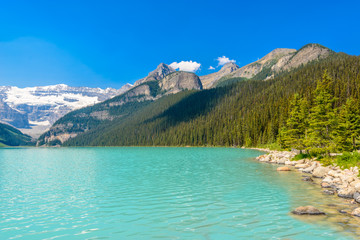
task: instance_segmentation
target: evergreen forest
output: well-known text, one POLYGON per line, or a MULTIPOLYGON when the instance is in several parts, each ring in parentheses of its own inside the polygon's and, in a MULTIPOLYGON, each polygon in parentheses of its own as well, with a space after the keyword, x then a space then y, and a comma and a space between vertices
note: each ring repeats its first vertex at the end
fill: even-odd
MULTIPOLYGON (((332 151, 349 151, 359 148, 360 121, 359 116, 360 86, 360 57, 340 53, 336 53, 326 59, 315 61, 288 72, 281 73, 269 80, 260 80, 228 79, 228 84, 224 82, 215 88, 198 91, 185 91, 177 94, 165 96, 155 101, 136 102, 126 104, 113 110, 115 118, 111 121, 107 120, 94 122, 90 116, 85 122, 90 122, 86 131, 65 142, 63 146, 219 146, 241 146, 252 147, 276 144, 285 149, 293 148, 326 154, 332 151)), ((75 121, 74 114, 65 116, 61 121, 75 121)))

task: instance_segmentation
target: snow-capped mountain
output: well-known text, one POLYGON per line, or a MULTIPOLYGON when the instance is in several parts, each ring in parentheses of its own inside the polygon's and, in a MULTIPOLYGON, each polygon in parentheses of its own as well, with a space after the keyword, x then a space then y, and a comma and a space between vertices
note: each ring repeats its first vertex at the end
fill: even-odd
POLYGON ((99 88, 79 87, 71 87, 63 84, 62 84, 48 86, 19 88, 18 87, 0 86, 0 121, 10 124, 26 133, 36 137, 48 128, 58 119, 70 111, 97 103, 123 93, 133 86, 129 84, 124 85, 120 90, 109 88, 103 89, 99 88))

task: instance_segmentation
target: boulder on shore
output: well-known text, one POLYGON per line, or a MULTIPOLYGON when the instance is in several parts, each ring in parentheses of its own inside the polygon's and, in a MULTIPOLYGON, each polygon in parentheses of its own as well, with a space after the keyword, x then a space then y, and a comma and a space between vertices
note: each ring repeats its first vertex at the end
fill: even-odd
POLYGON ((318 168, 318 163, 316 162, 314 162, 311 166, 302 170, 302 172, 309 173, 311 173, 317 166, 318 168))
POLYGON ((360 192, 360 182, 359 182, 355 184, 354 183, 354 187, 356 191, 360 192))
POLYGON ((295 167, 296 169, 303 168, 304 169, 309 167, 309 165, 307 164, 296 164, 295 167))
POLYGON ((353 197, 355 193, 355 189, 350 187, 342 189, 341 188, 338 192, 338 196, 344 198, 349 198, 349 199, 353 198, 353 197))
POLYGON ((292 211, 293 214, 300 215, 325 215, 325 213, 312 206, 301 206, 292 211))
POLYGON ((360 203, 360 193, 359 192, 355 192, 353 196, 353 199, 358 203, 360 203))
POLYGON ((290 171, 292 170, 288 167, 284 166, 285 167, 279 167, 278 166, 277 171, 290 171))
POLYGON ((321 178, 325 177, 325 175, 331 170, 327 167, 318 167, 314 169, 313 172, 312 176, 317 178, 321 178))

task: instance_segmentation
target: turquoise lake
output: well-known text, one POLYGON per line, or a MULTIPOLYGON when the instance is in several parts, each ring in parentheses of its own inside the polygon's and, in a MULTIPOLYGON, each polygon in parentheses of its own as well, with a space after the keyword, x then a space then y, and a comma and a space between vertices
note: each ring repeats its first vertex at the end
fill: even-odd
POLYGON ((354 239, 357 231, 354 220, 337 214, 337 207, 350 207, 338 199, 322 195, 319 186, 300 181, 301 174, 295 172, 283 173, 276 172, 276 166, 256 162, 253 158, 263 153, 258 151, 232 148, 203 148, 116 147, 112 148, 0 148, 0 239, 308 239, 354 239), (296 207, 309 204, 313 205, 327 212, 327 217, 297 217, 288 213, 296 207))

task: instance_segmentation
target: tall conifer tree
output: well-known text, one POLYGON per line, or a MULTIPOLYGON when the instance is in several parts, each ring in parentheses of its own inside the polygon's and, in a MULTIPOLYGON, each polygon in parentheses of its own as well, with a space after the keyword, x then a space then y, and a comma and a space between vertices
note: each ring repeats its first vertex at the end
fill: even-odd
POLYGON ((356 150, 357 146, 356 141, 360 136, 360 118, 359 103, 355 99, 351 97, 351 98, 347 99, 346 103, 342 107, 339 113, 338 120, 338 126, 335 133, 336 139, 337 148, 342 151, 351 151, 356 150))
POLYGON ((305 132, 307 124, 307 103, 306 99, 301 98, 299 94, 294 94, 293 98, 290 103, 289 117, 286 122, 286 127, 282 130, 282 134, 283 140, 286 146, 295 148, 302 151, 305 147, 304 140, 305 136, 305 132))
POLYGON ((309 118, 309 127, 307 131, 306 143, 308 147, 308 149, 316 153, 325 153, 329 155, 331 150, 334 146, 333 136, 334 132, 335 124, 335 113, 333 108, 334 100, 335 100, 333 95, 332 88, 333 81, 325 71, 321 80, 318 81, 316 89, 314 93, 315 97, 313 101, 313 105, 310 111, 309 118))

